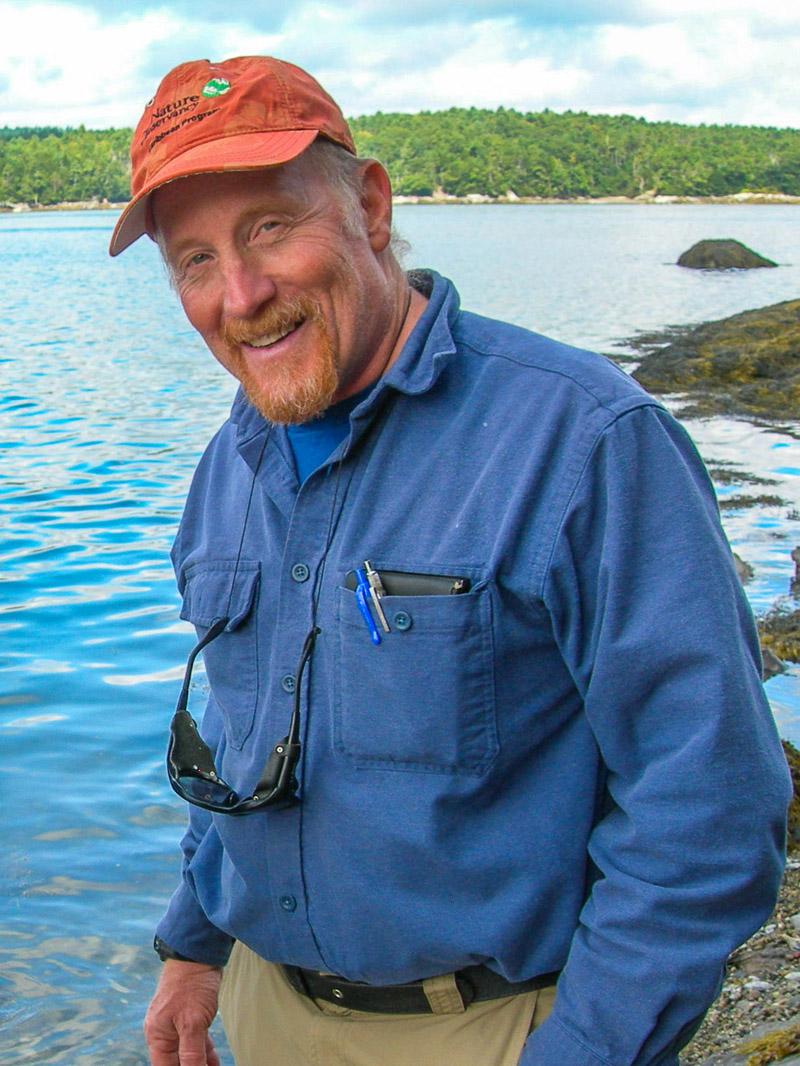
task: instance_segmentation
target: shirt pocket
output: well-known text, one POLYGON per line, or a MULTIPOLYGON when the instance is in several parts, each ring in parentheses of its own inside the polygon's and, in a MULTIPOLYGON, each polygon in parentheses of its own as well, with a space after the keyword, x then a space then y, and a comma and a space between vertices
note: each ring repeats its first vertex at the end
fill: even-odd
POLYGON ((215 620, 227 615, 229 619, 224 631, 202 651, 205 668, 211 692, 221 711, 228 743, 237 749, 241 747, 252 729, 257 701, 259 676, 256 607, 260 576, 259 561, 240 560, 237 567, 235 561, 220 560, 198 563, 188 568, 184 576, 183 605, 180 617, 193 623, 201 638, 215 620))
POLYGON ((385 596, 381 601, 391 632, 380 630, 381 644, 373 644, 353 591, 340 587, 337 591, 338 652, 336 670, 335 742, 338 751, 359 766, 392 770, 479 776, 488 769, 498 752, 494 685, 492 603, 488 586, 459 595, 385 596))

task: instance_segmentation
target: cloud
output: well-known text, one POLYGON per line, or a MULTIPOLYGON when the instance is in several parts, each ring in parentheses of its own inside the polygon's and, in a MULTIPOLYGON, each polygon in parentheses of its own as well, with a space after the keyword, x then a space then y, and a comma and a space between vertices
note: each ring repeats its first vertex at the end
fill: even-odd
POLYGON ((287 16, 287 4, 281 0, 225 0, 224 5, 214 0, 148 0, 89 0, 82 6, 109 21, 125 22, 131 17, 153 12, 161 13, 168 9, 172 16, 183 18, 192 16, 211 20, 238 21, 249 26, 258 25, 262 27, 279 27, 287 16))
POLYGON ((800 50, 800 26, 795 32, 794 44, 784 35, 754 38, 747 19, 732 13, 718 20, 699 19, 688 22, 666 22, 640 27, 604 27, 593 40, 594 66, 589 92, 592 110, 628 110, 648 118, 696 122, 744 122, 784 125, 796 124, 796 100, 800 85, 800 78, 794 58, 800 50))
POLYGON ((0 120, 11 125, 134 125, 164 72, 187 59, 259 53, 278 55, 307 68, 336 97, 346 114, 470 106, 625 112, 654 119, 796 125, 800 77, 796 57, 800 52, 800 14, 784 1, 762 0, 754 11, 751 0, 589 0, 439 0, 412 0, 390 5, 381 0, 299 0, 290 8, 281 0, 92 0, 79 2, 0 0, 0 120))
MULTIPOLYGON (((353 0, 346 4, 333 0, 289 6, 282 0, 225 0, 223 20, 240 23, 261 32, 275 33, 281 31, 291 34, 298 10, 309 9, 323 19, 328 12, 344 8, 369 30, 376 34, 383 27, 403 25, 428 25, 454 18, 466 25, 487 19, 513 19, 523 26, 575 25, 638 21, 642 5, 640 0, 606 0, 601 5, 594 0, 562 0, 561 4, 546 0, 469 0, 434 3, 429 0, 407 0, 400 4, 390 4, 383 0, 353 0)), ((217 0, 118 0, 87 0, 84 6, 106 19, 126 19, 131 16, 168 8, 172 14, 219 21, 223 11, 217 0)))
POLYGON ((0 112, 6 125, 113 125, 140 94, 135 76, 135 56, 149 47, 152 41, 170 32, 175 25, 167 14, 150 14, 122 23, 103 24, 96 13, 75 5, 35 3, 24 7, 18 4, 0 2, 0 23, 4 30, 0 44, 0 70, 4 83, 0 88, 0 112))

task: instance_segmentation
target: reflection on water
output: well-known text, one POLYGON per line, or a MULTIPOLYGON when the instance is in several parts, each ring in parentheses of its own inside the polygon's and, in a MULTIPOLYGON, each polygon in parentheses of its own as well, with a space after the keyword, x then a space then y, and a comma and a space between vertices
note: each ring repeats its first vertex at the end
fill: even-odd
MULTIPOLYGON (((166 785, 163 767, 165 736, 192 633, 179 619, 167 554, 195 458, 228 409, 233 389, 183 321, 151 246, 141 242, 111 264, 104 252, 115 217, 109 213, 0 216, 0 283, 4 327, 0 341, 0 726, 5 849, 0 872, 0 1063, 4 1066, 52 1063, 67 1066, 144 1066, 147 1060, 139 1025, 159 967, 150 946, 152 929, 176 880, 183 807, 166 785)), ((403 208, 397 212, 399 226, 414 248, 413 263, 436 265, 457 280, 466 306, 602 350, 639 329, 714 317, 799 294, 800 267, 791 263, 792 208, 403 208), (670 265, 696 238, 732 235, 786 265, 779 270, 709 277, 670 265)), ((716 418, 688 424, 705 458, 776 480, 766 490, 786 503, 724 512, 733 548, 755 568, 747 591, 757 611, 789 598, 794 566, 789 553, 800 540, 800 453, 793 435, 716 418)), ((795 668, 767 686, 783 734, 800 741, 800 703, 795 668)), ((762 491, 734 482, 718 487, 722 498, 762 491)))

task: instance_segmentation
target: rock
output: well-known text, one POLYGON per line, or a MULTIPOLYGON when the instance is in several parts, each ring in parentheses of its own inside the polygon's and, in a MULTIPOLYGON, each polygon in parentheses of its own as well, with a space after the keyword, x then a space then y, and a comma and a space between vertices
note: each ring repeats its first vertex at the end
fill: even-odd
POLYGON ((698 1066, 764 1066, 768 1063, 780 1061, 783 1066, 791 1066, 800 1062, 800 1056, 791 1053, 799 1050, 797 1037, 800 1018, 796 1016, 787 1021, 769 1022, 756 1026, 751 1034, 734 1049, 712 1055, 701 1062, 698 1066))
POLYGON ((761 651, 762 659, 762 680, 766 681, 785 672, 786 668, 785 664, 769 647, 762 647, 761 651))
POLYGON ((680 256, 676 265, 693 269, 709 270, 732 269, 749 269, 765 267, 776 267, 777 263, 758 254, 737 240, 729 239, 709 239, 698 242, 680 256))
POLYGON ((672 328, 661 335, 650 335, 639 344, 645 354, 642 362, 633 375, 645 388, 654 393, 691 393, 694 406, 687 413, 712 414, 753 414, 769 419, 800 419, 800 300, 791 300, 682 330, 672 328))
POLYGON ((744 584, 753 578, 754 571, 752 565, 741 559, 739 555, 734 552, 733 555, 736 571, 740 581, 744 584))
POLYGON ((781 659, 793 662, 800 662, 800 611, 796 610, 789 611, 779 605, 757 620, 762 651, 769 649, 781 659))
MULTIPOLYGON (((792 779, 793 793, 788 812, 787 844, 789 852, 796 852, 800 843, 800 752, 788 741, 784 739, 782 745, 792 779)), ((789 919, 791 926, 800 933, 800 925, 795 925, 795 918, 800 916, 796 914, 789 919)))
POLYGON ((790 591, 796 598, 800 597, 800 546, 793 548, 791 553, 791 557, 795 564, 795 572, 790 584, 790 591))

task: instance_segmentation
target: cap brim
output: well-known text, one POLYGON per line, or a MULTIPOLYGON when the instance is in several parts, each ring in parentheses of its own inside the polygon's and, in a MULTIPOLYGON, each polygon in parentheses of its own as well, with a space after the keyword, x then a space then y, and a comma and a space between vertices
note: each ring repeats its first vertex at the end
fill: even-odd
POLYGON ((220 138, 194 146, 169 162, 137 194, 122 211, 111 238, 109 252, 112 257, 117 256, 147 231, 148 201, 152 192, 165 184, 190 175, 254 169, 283 164, 295 158, 315 140, 319 131, 314 129, 241 134, 220 138))

